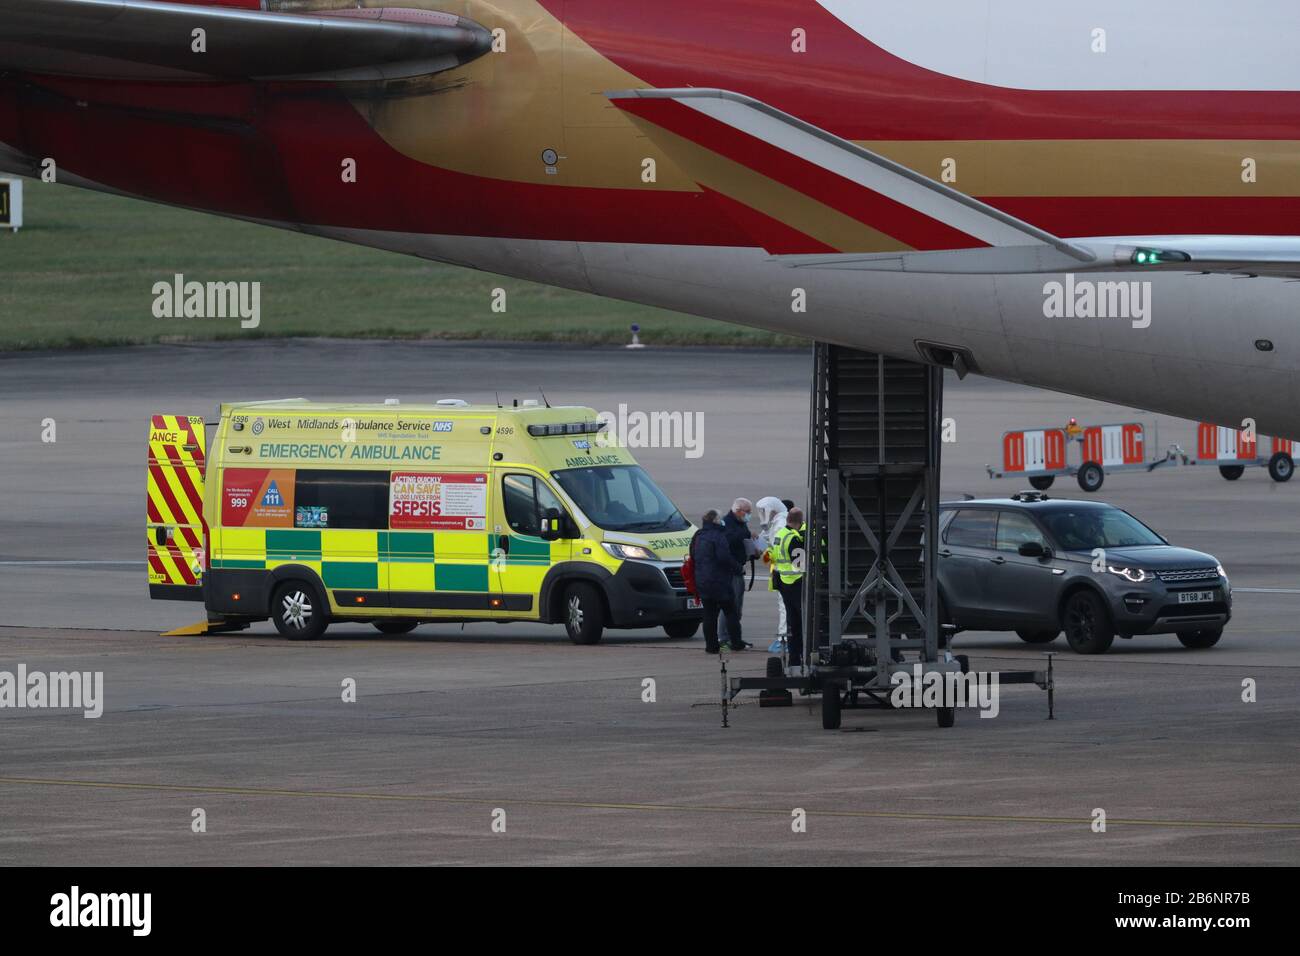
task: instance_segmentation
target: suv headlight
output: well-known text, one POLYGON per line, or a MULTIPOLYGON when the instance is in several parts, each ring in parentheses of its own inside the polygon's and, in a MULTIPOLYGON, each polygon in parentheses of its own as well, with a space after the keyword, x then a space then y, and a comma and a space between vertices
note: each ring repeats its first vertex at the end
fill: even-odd
POLYGON ((1138 568, 1108 566, 1107 570, 1111 573, 1118 575, 1131 582, 1136 583, 1143 583, 1151 580, 1155 578, 1154 573, 1138 568))
POLYGON ((647 548, 636 545, 602 542, 602 546, 611 556, 621 559, 657 560, 657 555, 647 548))

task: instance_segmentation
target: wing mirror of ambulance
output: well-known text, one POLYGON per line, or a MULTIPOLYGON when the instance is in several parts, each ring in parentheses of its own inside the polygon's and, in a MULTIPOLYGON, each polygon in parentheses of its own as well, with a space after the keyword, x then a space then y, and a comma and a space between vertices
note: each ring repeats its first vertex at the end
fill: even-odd
POLYGON ((555 508, 548 508, 543 512, 541 538, 547 541, 552 541, 564 538, 576 537, 576 529, 572 520, 568 515, 555 508))

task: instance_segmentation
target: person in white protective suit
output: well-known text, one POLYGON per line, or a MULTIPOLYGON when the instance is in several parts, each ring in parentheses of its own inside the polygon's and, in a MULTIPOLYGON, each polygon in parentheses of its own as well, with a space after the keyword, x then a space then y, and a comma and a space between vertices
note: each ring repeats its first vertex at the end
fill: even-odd
MULTIPOLYGON (((794 506, 792 501, 771 496, 758 499, 755 509, 760 522, 758 549, 763 554, 769 575, 768 590, 776 590, 772 575, 771 550, 774 544, 777 532, 785 526, 788 509, 794 506)), ((770 653, 780 653, 788 637, 788 627, 784 602, 778 601, 778 623, 775 640, 769 648, 770 653)))

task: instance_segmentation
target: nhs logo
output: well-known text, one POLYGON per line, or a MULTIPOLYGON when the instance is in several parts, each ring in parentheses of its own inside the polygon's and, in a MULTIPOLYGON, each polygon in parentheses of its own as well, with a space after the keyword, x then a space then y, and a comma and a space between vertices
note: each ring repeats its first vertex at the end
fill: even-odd
POLYGON ((581 450, 588 450, 591 448, 591 444, 589 440, 574 440, 573 443, 574 447, 581 450))
POLYGON ((433 431, 436 433, 450 433, 453 429, 453 421, 433 421, 433 431))

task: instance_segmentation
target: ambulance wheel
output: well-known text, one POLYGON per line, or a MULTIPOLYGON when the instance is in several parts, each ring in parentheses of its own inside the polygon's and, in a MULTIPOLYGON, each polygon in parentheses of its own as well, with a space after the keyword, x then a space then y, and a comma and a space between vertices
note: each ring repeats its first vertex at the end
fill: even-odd
POLYGON ((605 611, 600 594, 595 586, 584 582, 575 582, 568 587, 565 593, 565 627, 571 642, 581 645, 591 645, 600 641, 605 623, 605 611))
POLYGON ((682 621, 671 622, 664 625, 664 631, 669 638, 676 639, 688 639, 694 636, 698 630, 700 622, 696 620, 682 621))
POLYGON ((1082 490, 1089 493, 1094 493, 1101 488, 1104 480, 1104 473, 1100 465, 1094 462, 1085 462, 1080 468, 1077 474, 1077 481, 1082 490))
POLYGON ((937 723, 938 727, 943 728, 952 728, 955 724, 956 707, 942 707, 936 709, 937 723))
POLYGON ((1034 476, 1029 478, 1030 486, 1039 491, 1044 491, 1048 489, 1053 485, 1055 476, 1049 475, 1043 476, 1034 476))
POLYGON ((299 579, 281 582, 274 590, 271 602, 271 616, 278 631, 283 636, 292 640, 312 640, 320 637, 327 628, 329 621, 328 601, 314 584, 299 579))
POLYGON ((1191 649, 1207 649, 1216 645, 1222 636, 1223 628, 1216 629, 1178 632, 1177 637, 1184 647, 1191 649))
POLYGON ((390 620, 372 622, 374 627, 383 634, 390 635, 396 635, 408 633, 412 631, 417 627, 419 622, 413 621, 390 620))
POLYGON ((1283 452, 1273 454, 1268 466, 1268 472, 1274 482, 1286 482, 1291 478, 1294 470, 1294 464, 1291 456, 1283 452))
POLYGON ((826 730, 832 730, 839 729, 841 725, 842 715, 840 692, 838 685, 827 683, 822 688, 822 727, 826 730))
POLYGON ((1229 481, 1234 481, 1240 478, 1244 472, 1244 466, 1236 465, 1224 465, 1218 467, 1223 478, 1229 481))

